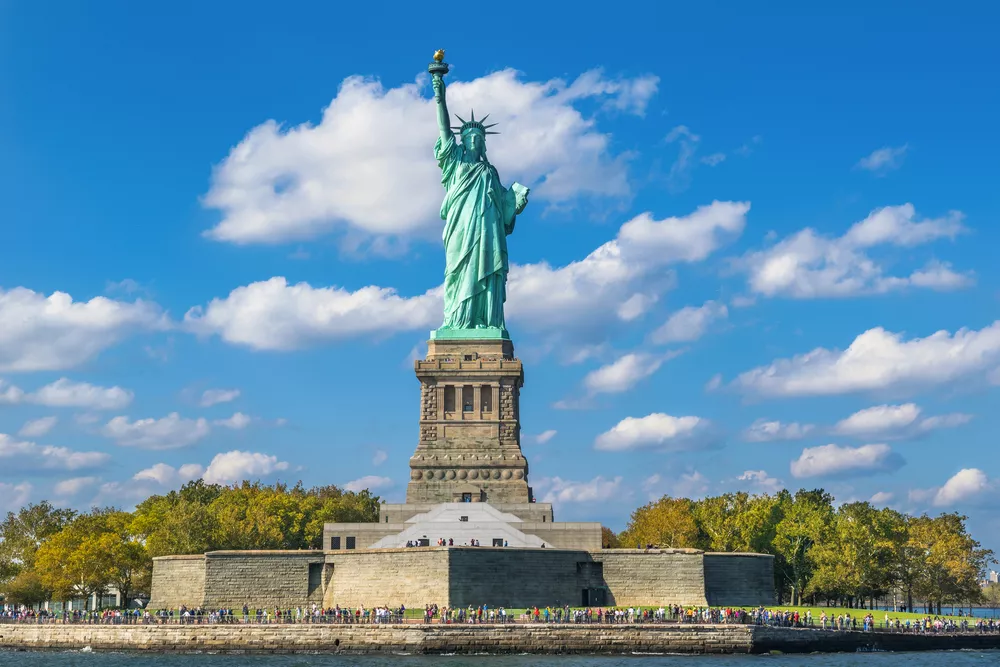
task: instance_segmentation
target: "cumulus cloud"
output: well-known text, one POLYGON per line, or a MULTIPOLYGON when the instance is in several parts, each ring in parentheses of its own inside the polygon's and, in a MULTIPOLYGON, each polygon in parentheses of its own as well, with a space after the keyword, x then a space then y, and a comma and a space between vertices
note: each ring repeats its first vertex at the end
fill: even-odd
POLYGON ((21 287, 8 290, 0 289, 0 371, 55 371, 75 367, 89 360, 134 332, 168 328, 169 321, 156 304, 142 301, 126 302, 97 297, 85 302, 74 302, 70 294, 55 292, 49 296, 21 287))
POLYGON ((322 342, 367 336, 376 336, 398 331, 430 328, 440 324, 443 308, 441 289, 437 287, 417 297, 401 297, 394 289, 371 286, 361 288, 353 292, 337 287, 313 287, 303 282, 290 286, 282 276, 236 288, 225 298, 212 300, 206 308, 194 307, 183 318, 189 331, 202 335, 216 334, 229 343, 264 350, 284 351, 297 349, 322 342))
POLYGON ((53 486, 53 491, 57 498, 66 499, 75 497, 87 490, 92 488, 100 482, 99 477, 89 476, 65 479, 58 482, 53 486))
POLYGON ((230 402, 239 397, 241 393, 239 389, 209 389, 204 391, 199 402, 200 407, 210 407, 219 404, 230 402))
POLYGON ((710 430, 710 421, 694 416, 675 417, 664 413, 653 413, 642 418, 628 417, 622 420, 611 429, 599 435, 595 441, 595 449, 606 451, 623 451, 643 449, 684 450, 700 444, 707 444, 705 437, 710 430))
POLYGON ((631 353, 622 356, 612 363, 601 367, 587 374, 584 379, 583 383, 589 394, 593 395, 607 393, 620 393, 630 389, 641 380, 654 374, 666 360, 677 355, 657 355, 642 353, 631 353))
POLYGON ((17 440, 9 435, 0 433, 0 464, 6 472, 12 471, 42 473, 95 469, 105 466, 111 458, 108 454, 100 452, 77 451, 62 447, 47 445, 40 445, 30 441, 17 440))
POLYGON ((0 511, 17 511, 26 504, 31 496, 34 487, 29 482, 23 482, 19 484, 13 484, 0 482, 0 511))
POLYGON ((891 492, 875 492, 868 501, 872 504, 875 505, 885 506, 891 503, 895 499, 895 494, 891 492))
POLYGON ((855 224, 840 238, 828 238, 808 227, 764 250, 748 253, 735 266, 748 274, 748 286, 751 292, 768 297, 780 296, 803 299, 879 294, 910 287, 918 287, 939 290, 953 290, 973 284, 973 275, 956 273, 947 264, 935 261, 907 276, 887 275, 882 266, 866 253, 879 246, 911 247, 942 239, 953 239, 964 230, 962 213, 952 212, 941 218, 918 220, 912 203, 876 209, 865 219, 855 224))
POLYGON ((102 433, 116 441, 118 445, 150 450, 161 450, 179 448, 192 445, 209 434, 210 426, 205 418, 187 419, 174 412, 161 419, 140 419, 133 422, 126 416, 119 416, 112 419, 102 428, 102 433))
POLYGON ((555 504, 588 503, 604 501, 622 494, 622 486, 623 478, 619 476, 609 480, 602 476, 598 476, 589 481, 579 481, 565 480, 559 477, 543 478, 536 482, 536 486, 545 491, 541 502, 555 504))
POLYGON ((783 482, 779 479, 773 477, 763 470, 748 470, 737 476, 737 481, 747 483, 753 490, 771 494, 776 493, 784 488, 783 482))
POLYGON ((345 483, 344 489, 351 492, 360 492, 366 489, 373 492, 383 489, 391 488, 394 484, 390 477, 370 475, 345 483))
POLYGON ((763 419, 757 419, 744 432, 744 440, 751 442, 789 441, 800 440, 804 438, 816 428, 811 424, 801 424, 797 422, 785 423, 778 421, 770 421, 763 419))
POLYGON ((538 444, 544 444, 548 443, 551 439, 557 435, 557 431, 553 429, 550 429, 543 432, 532 437, 533 441, 538 444))
POLYGON ((862 476, 895 471, 904 465, 905 461, 886 444, 869 444, 856 447, 829 444, 810 448, 805 448, 798 459, 792 462, 790 468, 792 475, 797 478, 862 476))
POLYGON ((151 467, 141 470, 134 475, 132 479, 137 481, 146 480, 154 481, 164 487, 172 487, 179 486, 189 481, 201 478, 205 471, 200 464, 184 464, 177 468, 164 463, 157 463, 151 467))
POLYGON ((26 422, 17 434, 23 437, 40 437, 48 433, 54 427, 58 420, 56 416, 48 416, 26 422))
POLYGON ((870 154, 862 159, 857 163, 856 167, 874 173, 879 176, 884 175, 889 172, 900 167, 908 148, 908 143, 898 147, 883 147, 875 150, 870 154))
MULTIPOLYGON (((633 321, 658 298, 658 293, 673 286, 673 275, 665 268, 672 264, 701 261, 723 245, 738 237, 745 225, 748 202, 714 202, 686 216, 657 220, 645 212, 622 225, 614 239, 605 243, 584 258, 556 268, 544 261, 533 264, 512 264, 508 284, 507 319, 525 330, 593 339, 615 323, 633 321)), ((184 318, 185 328, 200 335, 218 335, 227 342, 265 350, 292 350, 324 342, 432 328, 441 324, 444 294, 440 285, 415 296, 403 296, 393 289, 368 285, 353 292, 340 287, 314 287, 304 282, 290 286, 282 276, 233 289, 227 297, 213 299, 207 306, 191 308, 184 318)))
MULTIPOLYGON (((252 129, 215 170, 204 204, 223 213, 221 222, 206 233, 212 239, 240 244, 275 243, 312 238, 335 229, 343 229, 351 236, 379 239, 417 235, 431 236, 439 224, 438 214, 441 198, 440 177, 431 155, 436 135, 435 105, 415 83, 386 90, 377 80, 352 77, 345 80, 318 125, 305 124, 286 128, 271 120, 252 129)), ((576 108, 578 103, 598 101, 618 110, 641 114, 657 87, 656 77, 608 80, 598 72, 588 72, 569 84, 563 81, 525 82, 516 71, 507 69, 467 82, 448 80, 448 109, 464 115, 474 106, 504 127, 503 134, 489 141, 489 158, 508 182, 515 180, 533 186, 533 195, 542 203, 561 204, 579 196, 621 197, 628 194, 627 155, 615 155, 610 148, 610 138, 576 108)))
POLYGON ((388 459, 388 454, 383 450, 380 449, 375 451, 372 458, 372 465, 377 467, 383 463, 388 459))
POLYGON ((251 423, 252 418, 247 415, 240 412, 236 412, 230 417, 225 419, 221 419, 213 421, 214 425, 220 426, 234 430, 242 430, 251 423))
POLYGON ((217 454, 212 460, 202 477, 206 483, 219 484, 234 483, 245 479, 262 478, 272 476, 276 473, 287 470, 289 466, 287 462, 279 461, 277 457, 257 452, 251 452, 234 450, 229 452, 217 454))
POLYGON ((741 374, 733 384, 744 392, 767 396, 787 396, 830 395, 887 390, 906 392, 920 386, 933 386, 975 376, 983 377, 1000 359, 1000 319, 982 330, 961 329, 952 334, 946 331, 939 331, 926 337, 904 340, 903 334, 889 332, 880 327, 869 330, 858 336, 845 351, 818 348, 790 359, 783 359, 741 374))
POLYGON ((656 473, 644 479, 641 486, 650 501, 655 501, 665 495, 677 498, 698 498, 704 496, 710 488, 710 481, 697 470, 692 470, 676 476, 666 476, 656 473))
POLYGON ((130 404, 134 397, 133 392, 117 386, 109 387, 102 387, 83 382, 75 382, 66 378, 62 378, 39 389, 26 398, 31 402, 52 407, 73 407, 98 410, 109 410, 120 409, 130 404))
POLYGON ((943 486, 936 490, 933 497, 933 504, 938 507, 943 507, 955 505, 972 501, 993 488, 993 484, 982 470, 974 468, 969 468, 961 470, 947 480, 943 486))
POLYGON ((687 306, 670 315, 666 322, 651 334, 651 341, 658 344, 682 342, 691 342, 699 339, 704 335, 712 323, 728 316, 728 308, 724 305, 711 300, 699 307, 687 306))
POLYGON ((835 433, 854 437, 871 438, 875 437, 892 439, 916 437, 937 429, 959 426, 967 423, 972 419, 971 415, 957 413, 921 418, 922 410, 913 403, 898 405, 880 405, 861 410, 838 422, 833 429, 835 433))
POLYGON ((130 404, 134 397, 132 392, 118 386, 102 387, 83 382, 75 382, 64 377, 29 393, 0 379, 0 404, 29 403, 51 407, 74 407, 97 410, 119 409, 130 404))

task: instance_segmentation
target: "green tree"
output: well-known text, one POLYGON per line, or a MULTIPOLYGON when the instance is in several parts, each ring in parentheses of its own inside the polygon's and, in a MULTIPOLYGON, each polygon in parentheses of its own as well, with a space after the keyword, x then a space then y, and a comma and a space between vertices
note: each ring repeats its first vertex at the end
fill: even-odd
POLYGON ((698 524, 700 546, 708 551, 741 552, 769 552, 772 547, 778 516, 779 503, 777 497, 766 495, 751 495, 745 492, 736 492, 695 501, 693 511, 698 524))
POLYGON ((968 532, 965 525, 967 517, 956 513, 946 513, 934 518, 924 516, 911 521, 910 534, 914 549, 920 559, 920 567, 916 578, 915 593, 940 615, 943 604, 973 602, 978 600, 981 593, 980 582, 989 563, 996 562, 992 551, 983 548, 968 532))
POLYGON ((780 493, 780 518, 776 524, 773 545, 776 561, 777 575, 790 587, 792 605, 801 605, 803 594, 815 566, 812 550, 815 544, 822 542, 828 535, 833 514, 832 506, 833 496, 820 489, 810 491, 800 490, 793 496, 787 492, 780 493))
POLYGON ((23 570, 6 585, 4 591, 4 603, 17 606, 23 605, 34 607, 48 600, 51 594, 43 585, 37 574, 31 570, 23 570))
POLYGON ((4 521, 0 525, 0 587, 24 570, 32 568, 36 551, 46 538, 62 529, 77 514, 72 510, 56 508, 46 500, 20 509, 17 513, 8 512, 4 521))
POLYGON ((617 534, 611 529, 605 526, 602 526, 602 548, 614 549, 620 547, 620 542, 617 534))
POLYGON ((651 544, 668 548, 696 548, 698 544, 698 530, 693 511, 693 503, 689 500, 665 496, 638 509, 633 512, 625 530, 619 537, 620 543, 627 548, 651 544))

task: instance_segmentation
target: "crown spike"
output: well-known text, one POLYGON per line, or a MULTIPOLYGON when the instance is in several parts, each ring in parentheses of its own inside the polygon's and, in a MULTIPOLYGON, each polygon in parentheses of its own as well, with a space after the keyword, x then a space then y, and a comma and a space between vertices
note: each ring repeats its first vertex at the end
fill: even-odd
POLYGON ((488 118, 490 114, 489 113, 485 115, 487 116, 482 117, 479 121, 481 123, 485 123, 485 122, 488 118))
POLYGON ((483 129, 487 129, 495 126, 499 124, 498 123, 494 123, 492 124, 482 126, 485 128, 483 129))
POLYGON ((471 115, 470 121, 474 123, 476 121, 474 113, 474 108, 473 110, 472 108, 470 116, 471 115))
POLYGON ((463 125, 467 122, 456 113, 455 115, 463 124, 463 125))
POLYGON ((492 131, 485 131, 484 134, 489 135, 496 135, 500 134, 500 132, 492 131))

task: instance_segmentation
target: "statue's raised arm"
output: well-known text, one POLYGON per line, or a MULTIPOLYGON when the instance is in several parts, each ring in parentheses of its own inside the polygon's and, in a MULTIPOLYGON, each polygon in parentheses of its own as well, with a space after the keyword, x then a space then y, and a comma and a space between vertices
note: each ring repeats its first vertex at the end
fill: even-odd
POLYGON ((448 72, 448 65, 443 62, 444 50, 439 50, 434 55, 434 63, 428 68, 432 78, 432 86, 437 107, 437 116, 440 135, 444 143, 454 137, 450 125, 450 119, 446 101, 446 88, 443 76, 448 72))

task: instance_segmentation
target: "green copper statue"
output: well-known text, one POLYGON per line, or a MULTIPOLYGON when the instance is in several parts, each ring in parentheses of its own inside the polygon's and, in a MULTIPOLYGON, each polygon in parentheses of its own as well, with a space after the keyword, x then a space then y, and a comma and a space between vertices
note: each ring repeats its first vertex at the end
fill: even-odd
POLYGON ((433 338, 509 338, 505 327, 504 308, 507 275, 509 270, 506 236, 513 232, 516 217, 526 207, 529 189, 515 182, 508 190, 501 183, 498 173, 486 156, 485 137, 490 133, 484 117, 477 121, 473 111, 468 122, 459 117, 462 126, 452 128, 446 103, 444 75, 449 69, 443 61, 443 51, 437 51, 429 68, 435 97, 440 135, 435 146, 435 156, 442 173, 442 183, 446 191, 440 212, 444 221, 443 240, 446 253, 444 319, 442 327, 431 334, 433 338), (452 130, 459 131, 458 141, 452 130))

